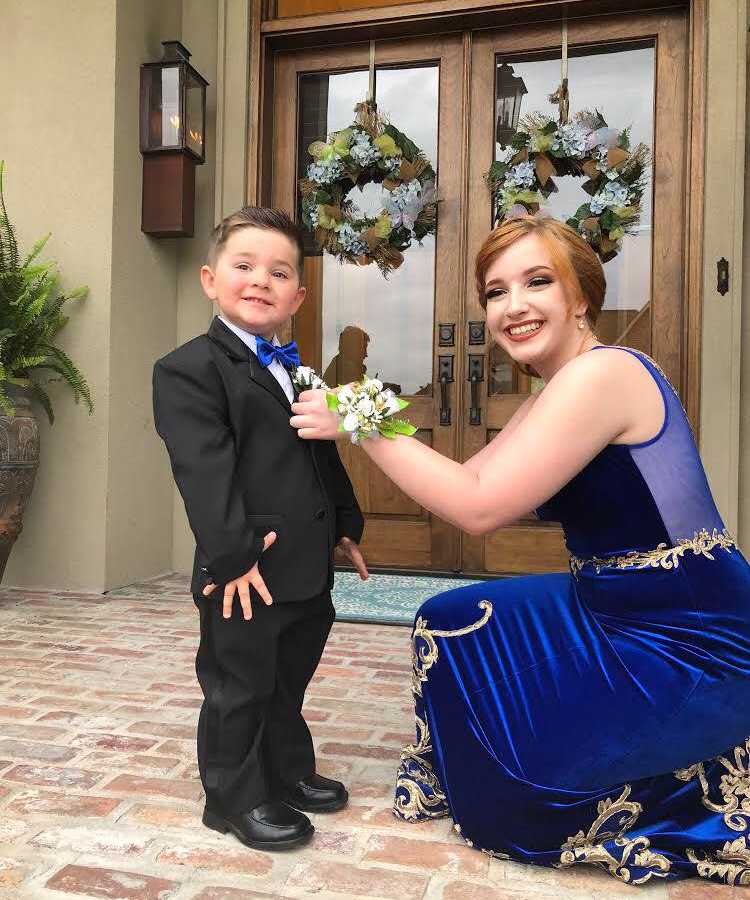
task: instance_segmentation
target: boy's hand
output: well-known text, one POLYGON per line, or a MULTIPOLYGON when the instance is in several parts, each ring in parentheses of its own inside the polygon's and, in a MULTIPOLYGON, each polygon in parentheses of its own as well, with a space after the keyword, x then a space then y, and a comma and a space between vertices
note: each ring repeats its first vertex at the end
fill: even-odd
MULTIPOLYGON (((250 584, 256 590, 266 605, 272 605, 272 598, 262 577, 259 572, 258 562, 248 572, 236 579, 227 583, 224 588, 223 607, 223 616, 226 620, 231 617, 232 608, 235 592, 239 595, 240 602, 245 620, 249 620, 253 617, 249 589, 250 584)), ((271 531, 264 537, 263 553, 275 542, 277 536, 275 532, 271 531)), ((209 584, 203 590, 204 597, 210 595, 216 588, 216 584, 209 584)))
POLYGON ((367 580, 369 575, 366 563, 357 543, 348 537, 342 537, 338 542, 337 547, 351 562, 358 574, 361 580, 367 580))

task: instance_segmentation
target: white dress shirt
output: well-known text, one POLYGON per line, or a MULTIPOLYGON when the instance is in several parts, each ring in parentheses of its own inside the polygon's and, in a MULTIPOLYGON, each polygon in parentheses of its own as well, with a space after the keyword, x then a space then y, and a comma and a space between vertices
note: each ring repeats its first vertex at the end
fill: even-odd
MULTIPOLYGON (((274 377, 281 387, 288 399, 290 403, 294 402, 294 394, 292 382, 288 371, 276 358, 268 365, 268 370, 274 377)), ((218 317, 224 325, 237 335, 250 350, 257 355, 257 339, 256 335, 245 331, 221 315, 218 317)), ((272 343, 276 346, 280 346, 280 342, 275 334, 272 343)))

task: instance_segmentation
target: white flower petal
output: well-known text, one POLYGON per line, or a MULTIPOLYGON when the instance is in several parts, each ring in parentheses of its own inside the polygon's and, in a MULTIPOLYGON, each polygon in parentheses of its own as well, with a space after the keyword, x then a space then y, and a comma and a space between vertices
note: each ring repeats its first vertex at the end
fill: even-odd
POLYGON ((353 432, 357 430, 359 422, 356 413, 350 412, 344 417, 343 424, 344 429, 349 432, 353 432))

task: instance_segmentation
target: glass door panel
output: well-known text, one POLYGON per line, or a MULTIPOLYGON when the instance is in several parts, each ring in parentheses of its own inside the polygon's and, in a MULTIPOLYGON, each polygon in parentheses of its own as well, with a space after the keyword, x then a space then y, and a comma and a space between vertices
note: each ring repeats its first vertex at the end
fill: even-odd
MULTIPOLYGON (((366 372, 384 378, 397 394, 430 396, 432 392, 435 285, 435 236, 427 235, 420 246, 415 240, 405 254, 403 264, 385 279, 375 265, 363 267, 341 264, 329 254, 322 255, 312 235, 308 236, 308 254, 320 256, 321 344, 319 351, 324 379, 332 385, 356 379, 366 372)), ((438 65, 376 68, 375 96, 380 108, 388 111, 389 118, 423 150, 436 171, 438 167, 438 65)), ((313 141, 326 139, 329 133, 347 127, 353 121, 355 104, 367 93, 368 75, 366 70, 336 74, 318 73, 301 75, 299 85, 299 119, 298 176, 305 177, 309 157, 306 150, 313 141)), ((362 189, 354 186, 346 197, 364 214, 375 216, 383 209, 383 186, 371 182, 362 189)))
MULTIPOLYGON (((648 147, 654 146, 655 49, 653 42, 570 49, 568 75, 572 114, 578 110, 604 110, 609 124, 621 130, 629 127, 631 147, 643 142, 648 147)), ((653 161, 652 160, 637 231, 623 239, 621 252, 604 266, 608 286, 604 304, 595 332, 604 343, 630 346, 651 355, 651 289, 653 161)), ((560 55, 555 51, 538 54, 497 54, 496 59, 495 99, 495 159, 501 158, 517 124, 529 113, 541 111, 557 118, 557 106, 549 103, 548 96, 560 77, 560 55)), ((524 394, 540 387, 536 379, 529 379, 512 366, 512 362, 500 348, 494 347, 490 355, 490 393, 524 394)), ((540 204, 540 213, 564 220, 590 198, 580 189, 584 179, 571 176, 553 178, 557 190, 540 204)))

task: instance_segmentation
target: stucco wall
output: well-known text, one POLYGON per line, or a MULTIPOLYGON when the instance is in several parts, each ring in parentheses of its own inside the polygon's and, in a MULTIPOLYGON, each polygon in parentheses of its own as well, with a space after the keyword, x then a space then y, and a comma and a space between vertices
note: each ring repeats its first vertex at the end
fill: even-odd
MULTIPOLYGON (((707 98, 704 206, 704 275, 703 279, 700 438, 700 449, 714 495, 727 527, 733 532, 739 532, 741 429, 743 246, 743 184, 745 176, 745 88, 747 0, 712 0, 708 5, 706 94, 707 98), (723 257, 729 262, 730 276, 728 293, 721 295, 717 289, 717 261, 723 257)), ((750 535, 740 534, 740 540, 747 540, 750 535)))
POLYGON ((50 229, 53 233, 48 255, 59 262, 64 288, 89 284, 91 296, 75 311, 60 341, 89 379, 97 408, 93 418, 74 405, 59 384, 52 387, 58 418, 52 430, 42 422, 42 463, 22 534, 12 554, 3 584, 104 590, 173 570, 175 520, 185 545, 184 513, 175 509, 173 487, 166 454, 152 427, 151 371, 154 360, 206 327, 211 309, 199 292, 197 274, 214 210, 214 142, 217 3, 196 0, 81 0, 57 5, 51 17, 49 0, 9 0, 3 8, 4 42, 0 61, 2 132, 0 155, 7 161, 6 198, 24 244, 50 229), (210 81, 206 165, 196 170, 196 238, 175 240, 153 239, 140 232, 142 166, 138 138, 139 64, 161 58, 161 40, 180 38, 193 53, 193 63, 210 81))
POLYGON ((113 418, 110 455, 112 471, 108 510, 107 585, 121 585, 175 569, 189 570, 194 546, 180 498, 176 496, 164 447, 153 428, 151 397, 151 371, 155 359, 207 329, 212 310, 200 288, 198 275, 213 222, 215 152, 217 20, 217 4, 200 0, 155 4, 147 0, 131 1, 118 7, 117 48, 117 100, 116 133, 121 134, 123 151, 115 160, 115 195, 122 198, 122 215, 116 214, 113 266, 112 329, 111 384, 119 413, 113 418), (194 237, 175 240, 146 237, 140 233, 140 191, 133 192, 133 183, 140 186, 142 166, 138 146, 138 61, 161 58, 161 40, 177 36, 192 53, 191 62, 209 82, 207 93, 206 163, 196 168, 195 219, 194 237))
POLYGON ((0 120, 2 127, 0 154, 6 161, 5 192, 10 214, 25 248, 44 232, 53 232, 44 256, 58 261, 64 289, 87 283, 91 296, 70 312, 71 319, 58 342, 83 371, 91 387, 96 406, 94 417, 74 405, 68 390, 55 384, 51 390, 57 418, 53 429, 40 420, 42 461, 33 495, 25 517, 24 529, 11 556, 3 583, 101 588, 105 582, 105 519, 107 495, 110 400, 109 372, 114 136, 113 126, 116 10, 114 0, 74 0, 57 6, 52 17, 48 0, 5 0, 3 7, 3 49, 0 55, 0 120), (85 30, 86 53, 82 53, 82 34, 85 30))
POLYGON ((151 407, 151 370, 154 360, 174 345, 177 320, 177 275, 181 240, 154 239, 140 232, 142 159, 139 149, 139 64, 162 57, 161 41, 181 36, 181 0, 129 0, 117 3, 115 70, 115 101, 113 122, 115 141, 113 182, 112 267, 109 376, 110 380, 109 469, 106 516, 106 587, 120 586, 171 569, 171 490, 161 443, 154 431, 151 407))

